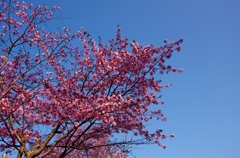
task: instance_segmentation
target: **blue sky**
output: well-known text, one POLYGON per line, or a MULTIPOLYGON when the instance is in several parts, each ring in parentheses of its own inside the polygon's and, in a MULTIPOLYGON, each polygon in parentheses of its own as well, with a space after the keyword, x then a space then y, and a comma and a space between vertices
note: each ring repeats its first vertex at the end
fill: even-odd
POLYGON ((166 123, 158 122, 154 122, 153 126, 162 128, 167 133, 174 133, 176 138, 162 142, 168 147, 164 151, 156 145, 138 147, 139 149, 133 150, 133 154, 138 158, 234 158, 240 158, 240 82, 240 0, 118 0, 70 0, 66 1, 60 0, 43 0, 39 1, 35 0, 25 0, 35 4, 45 4, 49 6, 56 5, 63 9, 58 14, 63 18, 71 18, 56 22, 56 28, 60 25, 70 27, 76 29, 83 27, 90 31, 93 37, 101 36, 104 41, 115 37, 116 27, 120 23, 124 35, 129 37, 130 40, 135 39, 141 44, 145 45, 149 44, 160 45, 165 38, 173 41, 183 37, 184 41, 181 53, 176 53, 170 62, 174 66, 184 68, 184 73, 164 76, 163 81, 166 83, 171 83, 174 85, 162 92, 165 105, 161 107, 166 115, 169 119, 166 123))

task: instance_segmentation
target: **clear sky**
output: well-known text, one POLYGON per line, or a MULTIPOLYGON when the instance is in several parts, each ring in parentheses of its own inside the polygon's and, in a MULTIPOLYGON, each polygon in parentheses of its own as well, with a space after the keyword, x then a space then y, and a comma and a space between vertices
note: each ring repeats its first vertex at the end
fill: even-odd
MULTIPOLYGON (((175 133, 175 139, 162 141, 168 148, 164 150, 156 145, 143 146, 138 149, 133 150, 133 154, 138 158, 240 158, 240 45, 240 0, 117 0, 43 0, 24 0, 36 4, 45 4, 49 6, 56 5, 61 7, 60 17, 71 19, 60 21, 61 25, 77 29, 83 26, 90 31, 93 37, 101 36, 104 41, 115 37, 116 27, 120 23, 124 35, 139 42, 144 45, 150 44, 161 45, 163 40, 167 38, 170 42, 180 38, 184 39, 181 53, 176 53, 170 62, 174 66, 184 68, 184 73, 164 76, 163 82, 173 84, 173 86, 167 89, 162 92, 165 104, 162 108, 165 115, 169 118, 166 123, 158 122, 153 125, 162 128, 165 133, 175 133)), ((56 23, 56 27, 60 24, 56 23)))

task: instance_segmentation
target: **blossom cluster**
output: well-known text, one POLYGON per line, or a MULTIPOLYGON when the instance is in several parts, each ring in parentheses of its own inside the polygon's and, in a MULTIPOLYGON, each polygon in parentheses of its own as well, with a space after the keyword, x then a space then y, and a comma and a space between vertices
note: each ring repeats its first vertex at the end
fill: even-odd
MULTIPOLYGON (((165 61, 171 58, 174 52, 181 50, 182 39, 174 42, 165 42, 163 46, 156 46, 151 45, 143 46, 135 41, 129 41, 126 37, 122 38, 120 26, 117 30, 116 39, 112 39, 109 44, 97 43, 90 36, 89 32, 82 28, 75 32, 68 28, 54 32, 47 31, 44 27, 45 23, 51 20, 57 7, 48 8, 44 5, 36 6, 22 2, 2 0, 0 4, 0 39, 2 43, 0 47, 0 132, 0 150, 18 150, 20 154, 24 154, 30 157, 41 155, 56 154, 64 155, 76 151, 71 154, 86 154, 85 149, 94 149, 105 150, 107 146, 135 143, 155 143, 164 148, 161 140, 167 137, 160 128, 150 134, 145 124, 153 119, 166 121, 166 118, 160 109, 153 111, 148 107, 164 103, 157 96, 162 89, 171 85, 169 84, 162 84, 158 74, 165 74, 171 72, 180 72, 184 70, 167 65, 165 61), (119 140, 111 141, 111 136, 117 133, 132 133, 137 138, 141 137, 140 141, 123 141, 119 140), (78 46, 73 45, 78 42, 78 46)), ((110 152, 120 157, 127 156, 115 148, 111 148, 110 152)), ((91 150, 92 155, 97 153, 91 150)), ((175 136, 170 134, 170 138, 175 136)))

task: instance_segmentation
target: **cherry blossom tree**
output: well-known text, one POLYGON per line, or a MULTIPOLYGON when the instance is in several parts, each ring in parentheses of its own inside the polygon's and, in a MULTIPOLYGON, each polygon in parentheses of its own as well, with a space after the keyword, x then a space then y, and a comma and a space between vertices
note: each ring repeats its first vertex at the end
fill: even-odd
POLYGON ((160 128, 151 133, 144 124, 152 120, 167 121, 161 110, 150 110, 149 106, 156 106, 163 103, 158 96, 162 89, 171 85, 169 84, 162 84, 160 79, 156 77, 171 72, 182 72, 182 69, 178 69, 166 64, 166 60, 171 58, 174 51, 178 52, 181 48, 182 39, 174 42, 169 42, 165 40, 163 46, 156 46, 151 45, 143 46, 135 41, 129 41, 126 37, 122 37, 120 26, 117 30, 116 39, 109 40, 109 44, 103 44, 100 40, 97 44, 90 36, 89 32, 82 28, 75 32, 68 28, 58 29, 54 32, 47 30, 44 26, 53 19, 53 14, 61 8, 57 7, 48 8, 44 5, 35 6, 21 2, 9 0, 1 0, 0 5, 0 99, 0 150, 9 153, 15 152, 19 158, 48 157, 91 157, 127 157, 126 149, 133 144, 155 143, 164 148, 161 140, 175 135, 166 136, 160 128), (134 135, 129 140, 121 140, 114 137, 117 133, 134 135))

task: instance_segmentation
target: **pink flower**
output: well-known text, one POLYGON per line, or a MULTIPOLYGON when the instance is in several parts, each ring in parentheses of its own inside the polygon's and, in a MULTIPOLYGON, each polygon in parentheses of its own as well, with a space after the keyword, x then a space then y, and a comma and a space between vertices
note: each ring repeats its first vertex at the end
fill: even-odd
POLYGON ((112 122, 112 125, 115 126, 116 126, 116 122, 112 122))
POLYGON ((177 46, 176 49, 178 52, 181 50, 181 46, 177 46))
POLYGON ((177 72, 183 72, 183 69, 181 68, 177 70, 179 71, 177 72))
POLYGON ((15 4, 14 4, 16 8, 19 8, 20 4, 19 2, 15 2, 15 4))
POLYGON ((13 24, 14 23, 14 19, 12 18, 11 18, 7 20, 8 24, 13 24))
POLYGON ((5 14, 4 13, 0 13, 0 22, 5 14))
POLYGON ((170 69, 174 72, 176 72, 178 70, 175 68, 170 69))

